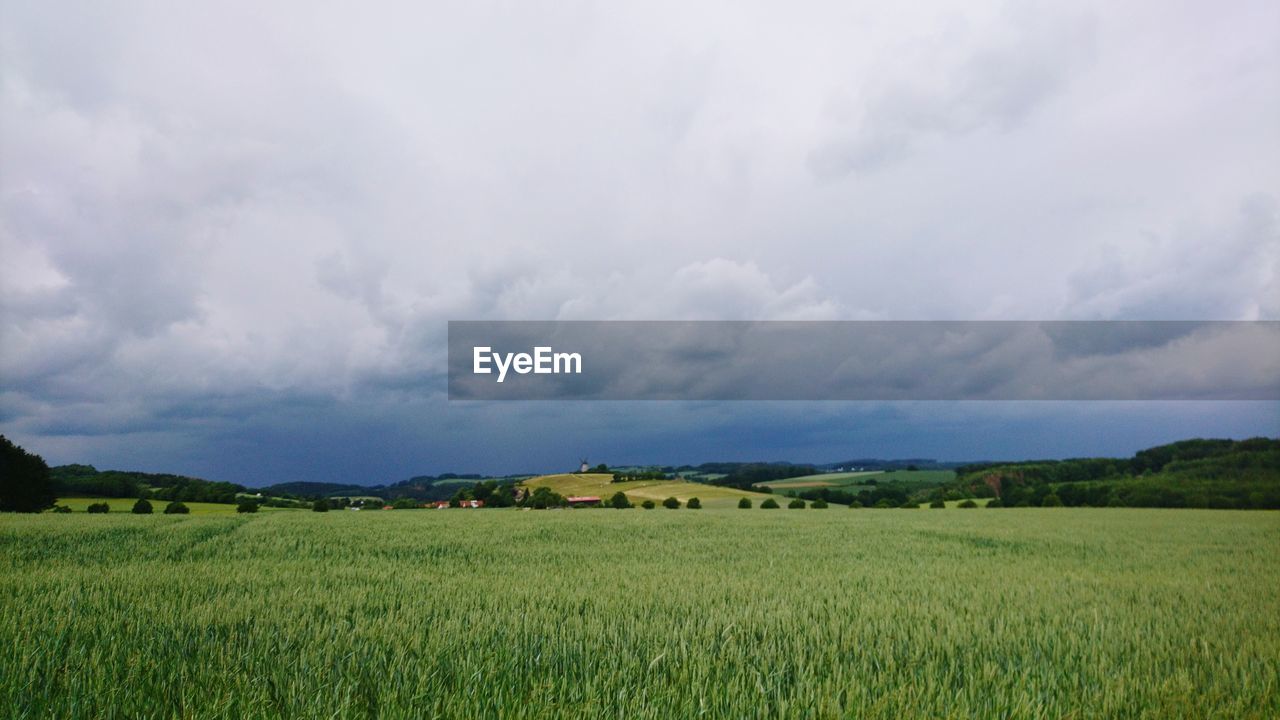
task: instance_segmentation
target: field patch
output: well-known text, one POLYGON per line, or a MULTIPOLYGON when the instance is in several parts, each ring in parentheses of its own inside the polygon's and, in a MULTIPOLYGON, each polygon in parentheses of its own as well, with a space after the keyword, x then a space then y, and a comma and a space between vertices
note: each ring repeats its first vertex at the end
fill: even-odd
MULTIPOLYGON (((111 498, 71 497, 57 499, 56 504, 70 507, 73 513, 86 512, 89 505, 97 503, 108 503, 110 513, 129 513, 136 502, 136 498, 111 498)), ((187 506, 191 515, 237 515, 237 505, 220 503, 187 502, 182 503, 187 506)), ((161 514, 170 501, 150 499, 154 514, 161 514)), ((285 510, 296 510, 293 508, 275 508, 261 505, 258 512, 271 512, 285 510)))
POLYGON ((522 483, 527 487, 534 488, 544 486, 562 495, 569 496, 597 496, 607 501, 614 493, 621 491, 635 504, 647 499, 659 502, 668 497, 675 497, 683 503, 696 496, 706 509, 736 507, 741 498, 746 497, 756 505, 770 496, 766 494, 679 480, 645 480, 614 483, 610 474, 559 474, 531 478, 522 483))

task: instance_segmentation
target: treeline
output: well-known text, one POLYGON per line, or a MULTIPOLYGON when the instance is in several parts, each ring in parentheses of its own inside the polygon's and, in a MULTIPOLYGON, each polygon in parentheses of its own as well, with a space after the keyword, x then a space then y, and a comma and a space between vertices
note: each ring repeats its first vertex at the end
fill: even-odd
POLYGON ((999 498, 995 506, 1077 506, 1180 507, 1237 509, 1280 509, 1280 439, 1254 438, 1246 440, 1192 439, 1142 450, 1129 459, 1096 458, 1055 461, 971 465, 958 468, 957 488, 973 495, 999 498))
MULTIPOLYGON (((812 465, 795 465, 787 463, 744 463, 742 464, 732 464, 730 471, 719 478, 710 478, 701 481, 712 485, 732 487, 743 490, 751 490, 754 484, 816 474, 817 470, 812 465)), ((700 467, 720 464, 710 463, 700 467)), ((704 471, 710 473, 718 471, 704 471)))
POLYGON ((125 471, 99 471, 91 465, 64 465, 51 468, 50 473, 54 488, 59 496, 81 496, 131 498, 147 497, 161 500, 195 502, 236 503, 238 494, 249 492, 246 487, 235 483, 211 481, 186 476, 125 471))

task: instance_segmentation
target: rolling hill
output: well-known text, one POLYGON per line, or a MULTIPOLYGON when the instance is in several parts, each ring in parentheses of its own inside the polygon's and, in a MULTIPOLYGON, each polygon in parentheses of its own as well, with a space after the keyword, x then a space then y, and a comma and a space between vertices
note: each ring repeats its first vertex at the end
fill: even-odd
POLYGON ((683 503, 696 496, 706 508, 718 508, 735 507, 741 498, 748 497, 754 505, 771 496, 766 494, 679 480, 653 480, 614 482, 611 474, 582 473, 546 475, 527 479, 522 484, 528 488, 545 487, 564 496, 598 496, 605 500, 620 490, 634 503, 652 500, 657 503, 668 497, 675 497, 683 503))

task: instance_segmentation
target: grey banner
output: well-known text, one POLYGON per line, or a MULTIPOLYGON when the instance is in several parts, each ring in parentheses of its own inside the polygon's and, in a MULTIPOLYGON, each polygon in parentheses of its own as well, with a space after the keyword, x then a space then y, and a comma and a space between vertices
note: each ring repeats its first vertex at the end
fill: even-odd
POLYGON ((453 400, 1280 400, 1280 322, 1268 321, 984 321, 866 322, 814 321, 450 321, 449 326, 449 398, 453 400))

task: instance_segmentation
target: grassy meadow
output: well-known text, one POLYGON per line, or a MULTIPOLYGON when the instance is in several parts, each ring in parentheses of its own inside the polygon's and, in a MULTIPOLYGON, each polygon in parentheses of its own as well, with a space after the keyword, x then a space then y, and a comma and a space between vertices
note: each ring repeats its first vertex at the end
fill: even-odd
POLYGON ((756 485, 769 487, 775 490, 806 489, 825 487, 852 490, 864 489, 871 486, 866 481, 874 480, 878 483, 892 483, 905 487, 918 487, 940 485, 954 480, 955 474, 952 470, 896 470, 894 471, 869 471, 822 473, 760 483, 756 485))
POLYGON ((1133 509, 831 510, 652 510, 297 512, 238 516, 0 515, 0 706, 13 718, 279 717, 538 718, 1277 717, 1280 703, 1280 512, 1133 509))
POLYGON ((771 496, 766 494, 679 480, 640 480, 615 483, 611 474, 585 473, 573 473, 541 476, 525 480, 522 484, 530 488, 544 486, 564 496, 597 496, 606 501, 615 493, 621 491, 636 505, 648 499, 660 504, 665 498, 674 497, 685 504, 690 498, 698 497, 704 508, 735 508, 742 497, 748 498, 756 505, 771 496))

